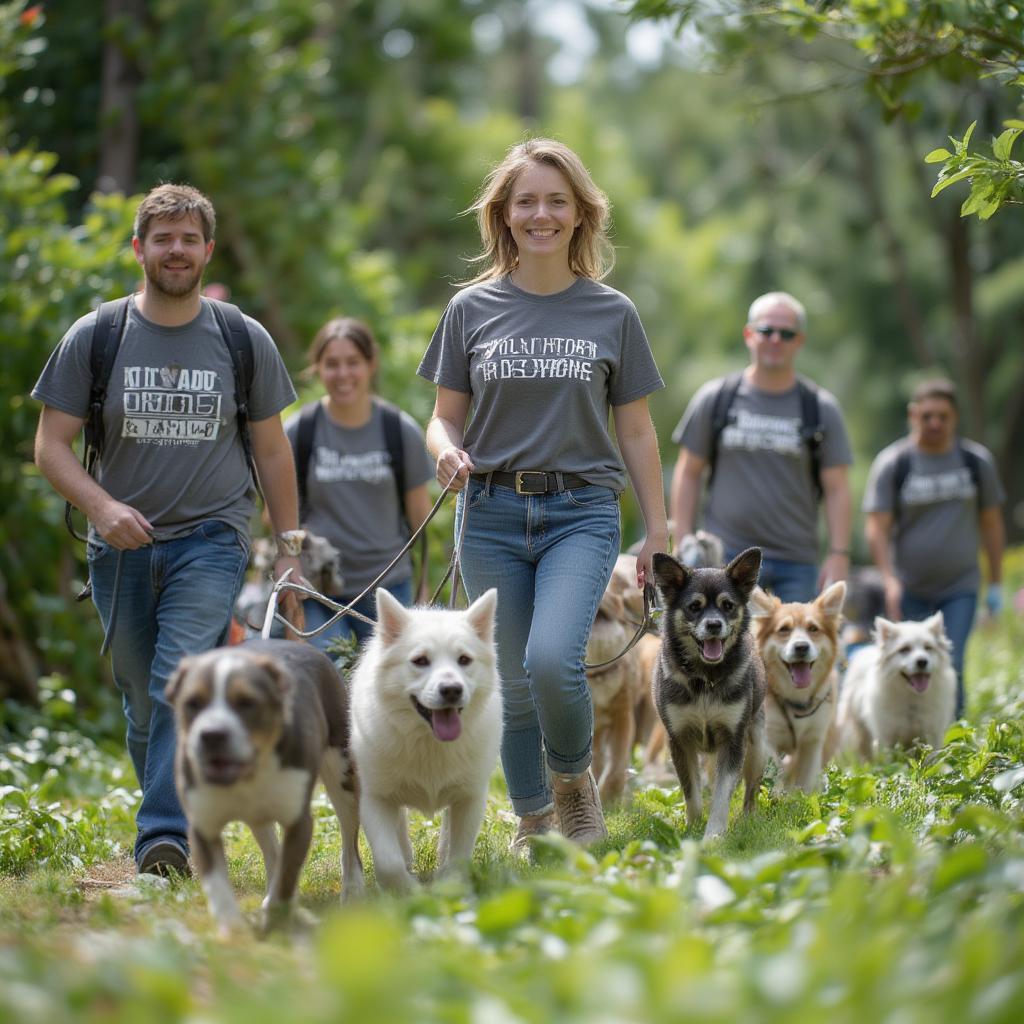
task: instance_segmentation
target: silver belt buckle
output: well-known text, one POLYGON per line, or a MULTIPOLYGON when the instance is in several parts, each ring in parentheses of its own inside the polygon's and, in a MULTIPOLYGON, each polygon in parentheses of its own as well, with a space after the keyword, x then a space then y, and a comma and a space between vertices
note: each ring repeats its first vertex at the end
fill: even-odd
POLYGON ((515 471, 515 490, 518 495, 542 494, 547 492, 547 473, 544 471, 515 471), (540 490, 532 489, 527 489, 528 485, 523 479, 528 477, 540 477, 542 481, 540 490))

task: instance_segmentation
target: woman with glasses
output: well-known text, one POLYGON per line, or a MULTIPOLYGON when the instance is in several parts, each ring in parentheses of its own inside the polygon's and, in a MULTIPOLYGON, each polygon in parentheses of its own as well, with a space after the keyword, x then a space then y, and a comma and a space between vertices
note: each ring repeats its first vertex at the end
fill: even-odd
POLYGON ((528 838, 557 826, 565 836, 584 845, 608 836, 590 764, 594 714, 582 664, 590 628, 620 548, 619 496, 630 477, 647 528, 638 559, 638 579, 652 581, 651 558, 668 545, 658 449, 646 397, 663 385, 639 317, 630 299, 600 282, 611 267, 608 201, 573 150, 553 140, 533 139, 513 147, 487 178, 474 205, 483 245, 481 272, 450 301, 418 371, 438 387, 434 414, 427 430, 427 446, 437 459, 437 480, 445 485, 454 477, 460 496, 455 529, 468 516, 462 559, 463 576, 471 599, 493 586, 498 589, 497 636, 504 705, 502 757, 509 795, 520 821, 512 847, 525 850, 528 838), (608 432, 609 410, 614 421, 618 448, 608 432))

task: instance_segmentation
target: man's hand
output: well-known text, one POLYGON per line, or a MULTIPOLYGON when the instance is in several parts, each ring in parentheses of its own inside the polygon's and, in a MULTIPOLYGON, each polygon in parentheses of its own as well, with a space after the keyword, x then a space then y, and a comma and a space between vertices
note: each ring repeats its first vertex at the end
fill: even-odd
POLYGON ((1000 583, 992 582, 987 586, 985 597, 985 606, 989 616, 996 619, 1001 613, 1004 605, 1003 598, 1002 587, 1000 583))
POLYGON ((94 526, 101 537, 114 548, 120 550, 134 550, 152 543, 152 525, 139 511, 110 497, 91 517, 94 526))
MULTIPOLYGON (((280 612, 291 624, 296 630, 305 630, 304 610, 301 595, 295 591, 286 589, 280 592, 279 599, 279 606, 280 612)), ((303 576, 301 563, 298 557, 279 556, 274 562, 273 579, 276 584, 289 568, 293 570, 289 577, 289 581, 309 586, 308 582, 303 576)), ((286 638, 291 639, 297 639, 295 632, 286 629, 286 638)))
POLYGON ((818 587, 819 593, 835 582, 847 579, 849 572, 850 562, 849 555, 839 552, 831 552, 822 564, 818 579, 818 587))
POLYGON ((902 584, 896 576, 885 576, 884 581, 885 605, 887 617, 893 622, 902 620, 901 604, 903 591, 902 584))

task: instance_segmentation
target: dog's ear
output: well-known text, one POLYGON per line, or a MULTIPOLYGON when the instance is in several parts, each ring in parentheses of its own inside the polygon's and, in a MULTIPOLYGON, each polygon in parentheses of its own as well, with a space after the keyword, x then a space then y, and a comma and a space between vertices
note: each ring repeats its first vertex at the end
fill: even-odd
POLYGON ((387 646, 394 643, 401 635, 409 619, 409 612, 397 599, 384 588, 378 588, 376 592, 377 620, 376 633, 387 646))
POLYGON ((726 568, 726 572, 743 594, 749 595, 757 583, 762 559, 761 549, 757 547, 751 547, 742 552, 733 559, 726 568))
POLYGON ((281 702, 283 720, 286 724, 290 724, 292 717, 292 710, 296 685, 293 675, 284 664, 277 659, 266 655, 253 655, 253 659, 269 678, 281 702))
POLYGON ((875 644, 881 646, 897 632, 897 624, 881 616, 877 616, 874 621, 874 628, 873 632, 875 644))
POLYGON ((497 589, 492 587, 468 607, 465 614, 471 625, 483 641, 488 645, 492 642, 493 636, 497 597, 497 589))
POLYGON ((846 582, 841 580, 832 584, 816 598, 815 602, 822 610, 825 615, 831 618, 837 617, 841 614, 846 594, 846 582))
POLYGON ((169 704, 173 704, 177 696, 183 681, 193 667, 197 659, 194 657, 184 657, 179 662, 177 667, 169 678, 165 686, 164 695, 169 704))
POLYGON ((663 602, 667 607, 673 604, 676 597, 686 585, 690 572, 682 563, 667 553, 655 552, 652 561, 656 588, 662 596, 663 602))
POLYGON ((781 603, 779 598, 766 592, 759 586, 755 586, 749 600, 749 608, 752 619, 763 619, 769 617, 781 603))
POLYGON ((944 627, 944 616, 941 609, 925 620, 924 624, 929 628, 939 642, 944 644, 951 649, 951 644, 946 635, 944 627))

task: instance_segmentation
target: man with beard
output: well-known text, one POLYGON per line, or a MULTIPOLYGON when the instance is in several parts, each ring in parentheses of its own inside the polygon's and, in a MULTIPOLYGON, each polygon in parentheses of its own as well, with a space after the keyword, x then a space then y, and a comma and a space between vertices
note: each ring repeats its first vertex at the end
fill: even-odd
MULTIPOLYGON (((78 462, 71 445, 85 423, 93 396, 92 350, 97 311, 77 320, 54 351, 31 395, 43 403, 36 440, 36 464, 55 489, 86 515, 90 523, 87 554, 92 593, 110 644, 114 679, 122 695, 127 724, 127 744, 142 792, 134 853, 139 873, 188 872, 187 824, 174 787, 174 715, 164 696, 165 683, 181 657, 222 644, 247 563, 254 488, 237 412, 234 360, 209 299, 200 296, 202 274, 214 250, 215 212, 208 198, 190 186, 165 184, 150 191, 137 210, 132 245, 145 277, 142 289, 127 300, 121 335, 103 401, 103 442, 95 478, 78 462)), ((297 491, 291 449, 281 426, 280 414, 296 394, 273 340, 257 322, 247 317, 243 321, 251 343, 253 371, 247 399, 252 458, 279 543, 276 577, 290 568, 299 574, 297 491)), ((284 609, 298 622, 293 594, 284 609)))

